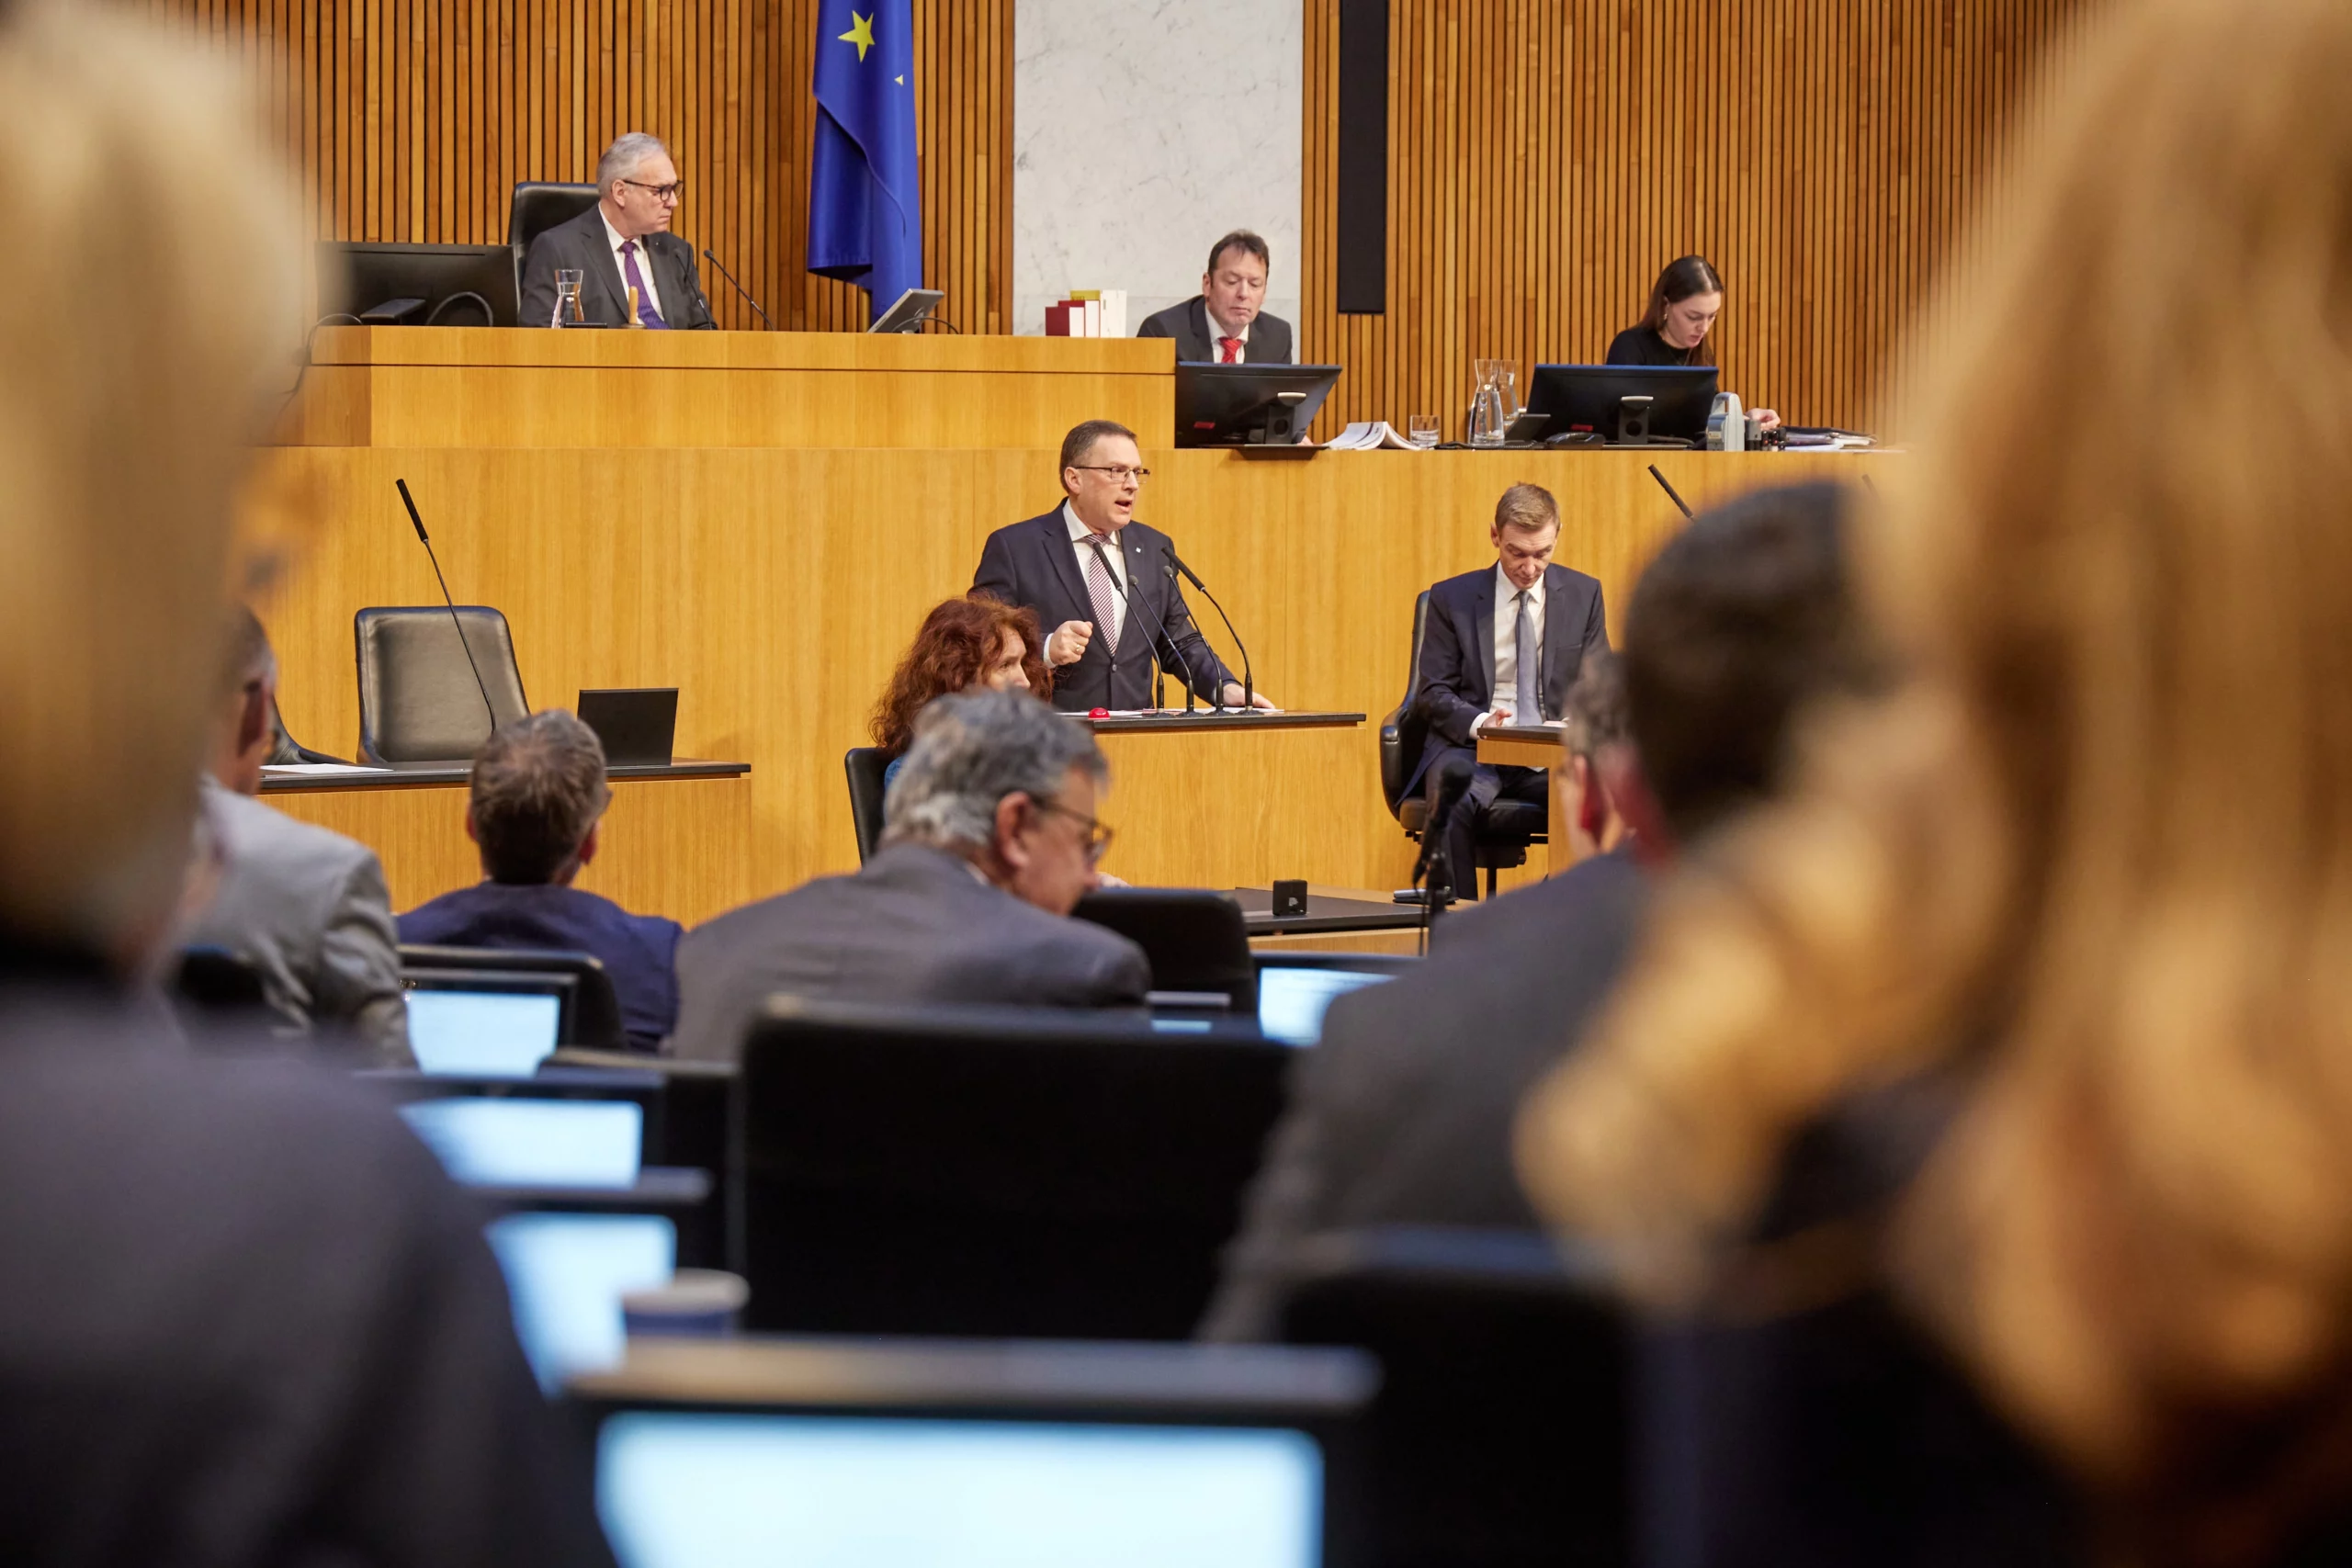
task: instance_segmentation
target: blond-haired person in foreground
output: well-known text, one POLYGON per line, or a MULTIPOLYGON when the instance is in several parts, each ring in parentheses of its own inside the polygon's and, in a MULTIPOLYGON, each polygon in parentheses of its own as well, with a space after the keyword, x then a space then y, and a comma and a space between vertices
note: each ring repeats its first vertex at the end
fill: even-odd
POLYGON ((548 1416, 514 1340, 504 1292, 473 1211, 387 1108, 297 1063, 228 1065, 192 1056, 133 1002, 133 986, 170 948, 230 622, 230 500, 284 366, 298 299, 295 234, 239 103, 203 68, 111 7, 0 0, 0 141, 10 147, 14 197, 74 243, 16 245, 0 302, 0 1561, 13 1563, 609 1563, 586 1496, 544 1429, 548 1416))
POLYGON ((1662 1450, 1652 1561, 1679 1563, 2112 1562, 2220 1565, 2352 1561, 2352 8, 2338 0, 2154 0, 2105 8, 2024 158, 1977 290, 1956 301, 1918 427, 1932 443, 1888 515, 1857 531, 1863 592, 1909 657, 1909 683, 1871 710, 1824 716, 1798 793, 1678 878, 1599 1037, 1522 1109, 1520 1168, 1543 1208, 1613 1247, 1634 1284, 1676 1313, 1661 1337, 1648 1416, 1662 1450))

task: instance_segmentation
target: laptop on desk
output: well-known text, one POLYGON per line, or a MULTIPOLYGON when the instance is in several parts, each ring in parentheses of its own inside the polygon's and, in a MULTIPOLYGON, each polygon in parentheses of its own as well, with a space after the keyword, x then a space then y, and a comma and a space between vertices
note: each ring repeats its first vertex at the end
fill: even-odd
POLYGON ((672 764, 679 688, 582 689, 577 699, 577 716, 596 733, 605 749, 607 766, 668 766, 672 764))

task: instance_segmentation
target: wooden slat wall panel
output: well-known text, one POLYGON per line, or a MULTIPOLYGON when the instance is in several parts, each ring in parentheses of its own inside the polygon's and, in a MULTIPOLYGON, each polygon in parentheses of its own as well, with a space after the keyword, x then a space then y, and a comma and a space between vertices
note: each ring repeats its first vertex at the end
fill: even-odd
POLYGON ((2026 98, 2031 73, 2092 0, 1390 0, 1389 295, 1384 316, 1340 316, 1333 296, 1339 0, 1306 0, 1303 355, 1347 369, 1318 425, 1437 412, 1448 439, 1463 439, 1473 357, 1597 363, 1614 333, 1638 319, 1658 268, 1687 252, 1707 254, 1727 279, 1717 351, 1728 388, 1797 422, 1870 426, 1897 374, 1905 326, 1957 247, 2026 98))
MULTIPOLYGON (((297 165, 319 238, 471 243, 504 241, 511 186, 520 179, 588 180, 601 149, 623 130, 649 130, 671 142, 688 188, 676 231, 718 254, 785 330, 863 329, 859 291, 804 273, 816 0, 144 0, 237 57, 260 83, 272 132, 297 165)), ((947 293, 942 314, 966 332, 1006 332, 1011 310, 1012 0, 915 0, 916 64, 927 278, 947 293)), ((705 285, 721 327, 757 329, 759 321, 707 265, 705 285)))

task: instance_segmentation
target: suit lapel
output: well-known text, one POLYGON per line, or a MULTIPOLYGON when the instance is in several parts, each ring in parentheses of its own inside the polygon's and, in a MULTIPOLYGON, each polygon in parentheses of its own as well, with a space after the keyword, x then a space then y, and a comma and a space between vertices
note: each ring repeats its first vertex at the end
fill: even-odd
POLYGON ((1483 671, 1486 695, 1482 705, 1492 706, 1496 682, 1494 626, 1496 610, 1494 577, 1490 571, 1480 576, 1473 590, 1473 629, 1476 641, 1476 667, 1483 671))
MULTIPOLYGON (((1078 615, 1068 618, 1093 620, 1090 593, 1079 570, 1062 510, 1058 508, 1039 520, 1038 544, 1072 604, 1080 607, 1078 615)), ((1048 626, 1040 629, 1049 637, 1055 626, 1048 626)))
POLYGON ((593 207, 585 216, 587 220, 586 236, 594 260, 585 270, 601 282, 613 310, 613 320, 626 327, 631 320, 628 308, 626 288, 617 256, 610 243, 599 209, 593 207))
POLYGON ((1189 303, 1187 319, 1197 351, 1192 357, 1197 361, 1215 362, 1217 357, 1206 314, 1204 298, 1196 296, 1189 303))
POLYGON ((1567 642, 1574 608, 1568 602, 1569 573, 1564 569, 1555 566, 1546 568, 1544 628, 1543 640, 1542 698, 1555 717, 1566 711, 1566 689, 1562 679, 1568 667, 1567 642))

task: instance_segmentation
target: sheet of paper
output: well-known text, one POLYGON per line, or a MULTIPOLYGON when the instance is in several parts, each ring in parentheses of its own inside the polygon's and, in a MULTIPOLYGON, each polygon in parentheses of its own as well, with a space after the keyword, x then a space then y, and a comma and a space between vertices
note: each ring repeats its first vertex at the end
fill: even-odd
POLYGON ((360 776, 389 776, 395 771, 388 768, 340 763, 300 763, 297 764, 266 764, 261 771, 266 778, 285 778, 360 776))

